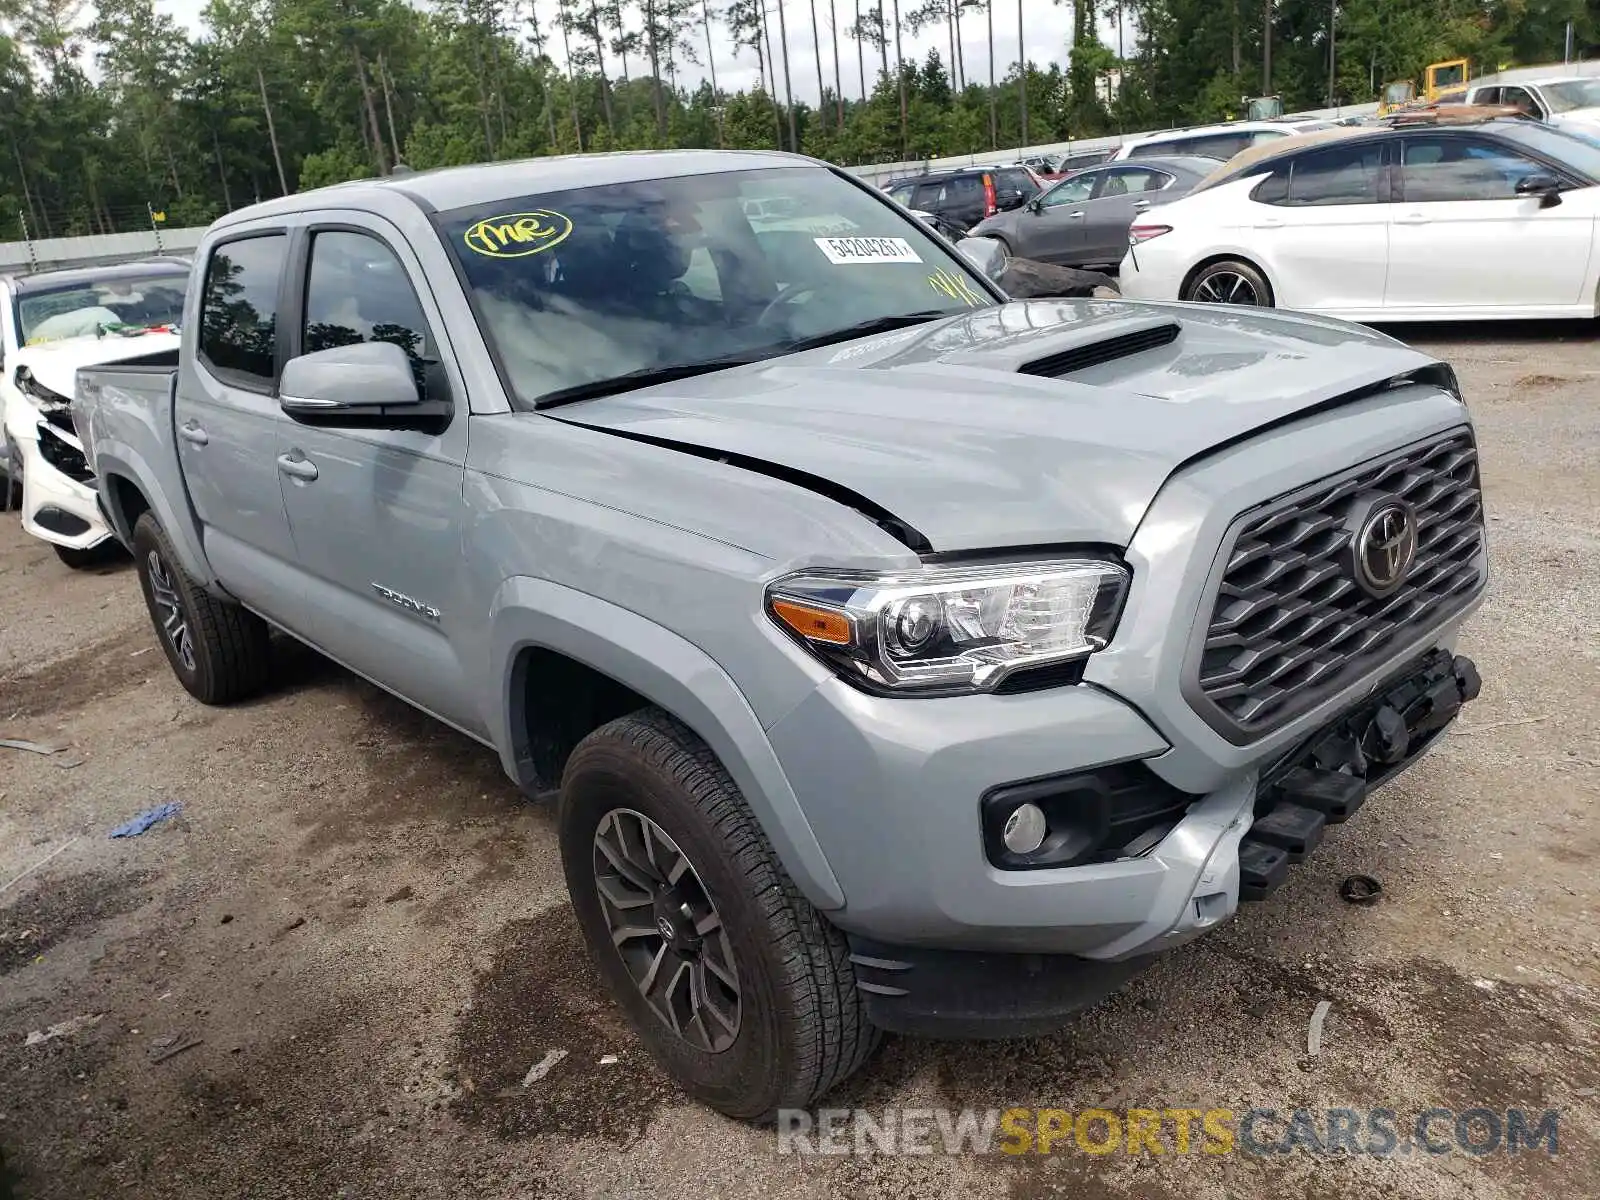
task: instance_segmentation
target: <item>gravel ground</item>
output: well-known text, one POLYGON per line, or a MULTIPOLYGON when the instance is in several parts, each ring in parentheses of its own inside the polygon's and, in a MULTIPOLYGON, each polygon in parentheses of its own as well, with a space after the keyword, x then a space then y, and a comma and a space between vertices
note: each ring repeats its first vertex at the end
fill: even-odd
POLYGON ((688 1104, 641 1053, 596 984, 565 899, 550 811, 518 799, 490 754, 308 653, 285 646, 282 687, 261 701, 218 711, 190 702, 168 673, 127 567, 74 575, 9 519, 0 521, 0 735, 70 744, 54 758, 0 749, 0 884, 55 855, 0 895, 0 1138, 25 1197, 977 1196, 1102 1198, 1427 1196, 1508 1197, 1600 1194, 1600 938, 1595 921, 1600 781, 1600 362, 1590 327, 1431 328, 1408 336, 1457 364, 1479 423, 1495 573, 1490 598, 1464 641, 1486 678, 1483 696, 1437 752, 1337 831, 1273 898, 1163 962, 1061 1035, 1027 1042, 955 1045, 896 1040, 832 1102, 857 1107, 1328 1108, 1561 1109, 1559 1155, 1087 1155, 1071 1149, 1048 1156, 780 1157, 774 1139, 688 1104), (105 831, 144 807, 181 800, 182 815, 135 840, 108 841, 105 831), (1341 904, 1335 889, 1353 871, 1381 877, 1386 892, 1372 908, 1341 904), (1306 1054, 1307 1023, 1318 1000, 1331 1001, 1320 1055, 1306 1054), (569 1053, 537 1084, 521 1086, 527 1069, 557 1047, 569 1053), (72 1022, 60 1035, 28 1046, 28 1034, 72 1022))

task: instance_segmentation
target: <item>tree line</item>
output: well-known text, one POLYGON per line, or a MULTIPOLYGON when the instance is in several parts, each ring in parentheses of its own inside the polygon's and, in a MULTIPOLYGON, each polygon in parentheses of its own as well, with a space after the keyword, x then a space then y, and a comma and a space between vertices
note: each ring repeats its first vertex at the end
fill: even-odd
POLYGON ((1053 63, 995 62, 996 31, 1025 45, 1029 20, 1048 0, 435 0, 424 10, 400 0, 210 0, 197 37, 145 0, 0 0, 0 200, 0 238, 58 236, 148 228, 157 213, 171 226, 198 224, 252 201, 324 184, 394 171, 577 151, 679 147, 785 148, 848 165, 960 154, 1230 118, 1250 95, 1280 94, 1288 110, 1374 100, 1389 79, 1416 78, 1428 62, 1465 56, 1476 74, 1510 63, 1560 61, 1569 34, 1580 53, 1600 42, 1600 0, 1075 0, 1072 39, 1053 63), (732 92, 718 83, 712 50, 719 40, 755 69, 757 85, 732 92), (918 62, 906 52, 907 37, 932 31, 935 46, 918 62), (816 78, 792 79, 789 67, 806 51, 816 78))

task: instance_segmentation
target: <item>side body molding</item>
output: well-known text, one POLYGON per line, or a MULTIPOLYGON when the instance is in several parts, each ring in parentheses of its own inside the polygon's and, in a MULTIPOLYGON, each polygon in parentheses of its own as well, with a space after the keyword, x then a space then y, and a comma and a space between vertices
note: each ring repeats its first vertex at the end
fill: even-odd
POLYGON ((563 653, 625 685, 678 717, 710 746, 745 797, 791 877, 814 906, 827 910, 843 908, 845 897, 761 725, 740 689, 715 661, 692 643, 628 610, 547 580, 517 575, 504 581, 491 608, 488 664, 499 673, 498 701, 487 716, 507 774, 522 784, 531 777, 527 739, 518 719, 523 706, 515 664, 524 648, 544 648, 563 653))

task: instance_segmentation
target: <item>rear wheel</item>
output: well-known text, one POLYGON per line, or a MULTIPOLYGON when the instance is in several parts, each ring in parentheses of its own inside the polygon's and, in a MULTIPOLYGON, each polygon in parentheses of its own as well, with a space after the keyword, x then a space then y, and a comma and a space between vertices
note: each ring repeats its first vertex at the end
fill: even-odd
POLYGON ((186 574, 179 562, 170 541, 152 513, 141 514, 133 530, 133 546, 136 565, 149 612, 167 658, 180 682, 194 697, 207 704, 222 704, 245 698, 263 689, 270 676, 269 630, 264 621, 238 605, 211 595, 186 574))
POLYGON ((1196 273, 1189 282, 1181 299, 1188 301, 1231 304, 1272 308, 1274 302, 1270 286, 1260 271, 1251 264, 1238 260, 1226 260, 1211 264, 1196 273))
POLYGON ((559 834, 565 873, 576 915, 599 971, 651 1053, 691 1096, 737 1120, 773 1120, 779 1108, 807 1106, 858 1068, 877 1046, 881 1035, 867 1020, 843 935, 812 908, 787 876, 737 788, 708 747, 680 723, 656 709, 611 721, 581 742, 565 767, 560 803, 559 834))

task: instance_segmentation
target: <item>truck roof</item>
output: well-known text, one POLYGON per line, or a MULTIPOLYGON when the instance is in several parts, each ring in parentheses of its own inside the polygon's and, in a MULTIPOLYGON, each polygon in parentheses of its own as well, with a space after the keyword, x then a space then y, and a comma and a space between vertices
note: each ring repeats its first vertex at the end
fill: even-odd
POLYGON ((398 193, 427 208, 442 210, 580 187, 601 186, 718 172, 825 164, 807 156, 770 151, 668 150, 553 156, 400 173, 386 177, 353 181, 276 199, 236 210, 217 222, 219 227, 241 220, 305 210, 359 204, 363 194, 398 193))

